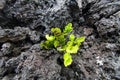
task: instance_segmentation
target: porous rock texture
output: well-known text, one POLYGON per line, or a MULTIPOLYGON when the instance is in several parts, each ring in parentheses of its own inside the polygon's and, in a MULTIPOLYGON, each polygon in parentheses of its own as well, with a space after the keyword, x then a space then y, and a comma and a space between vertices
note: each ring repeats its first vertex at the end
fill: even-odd
POLYGON ((0 80, 120 80, 120 0, 0 0, 0 80), (61 29, 69 22, 73 22, 74 32, 76 36, 82 36, 82 35, 86 36, 86 41, 82 44, 80 49, 76 55, 73 55, 73 64, 68 67, 64 67, 63 62, 63 54, 54 49, 47 50, 40 47, 40 43, 45 40, 44 35, 50 33, 51 27, 60 27, 61 29))

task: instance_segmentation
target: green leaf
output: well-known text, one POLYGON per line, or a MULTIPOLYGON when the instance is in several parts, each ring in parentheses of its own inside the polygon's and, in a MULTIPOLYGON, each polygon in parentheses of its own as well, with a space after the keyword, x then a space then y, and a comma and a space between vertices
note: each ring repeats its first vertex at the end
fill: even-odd
POLYGON ((61 51, 65 51, 66 49, 66 45, 62 46, 64 47, 57 47, 57 50, 61 52, 61 51))
POLYGON ((55 49, 58 45, 59 47, 59 41, 56 40, 55 39, 54 44, 55 49))
POLYGON ((85 41, 85 36, 83 36, 79 38, 76 38, 75 43, 79 44, 79 45, 83 42, 85 41))
POLYGON ((75 37, 74 34, 70 34, 69 40, 70 39, 72 41, 74 41, 75 37))
POLYGON ((40 45, 43 49, 44 46, 44 43, 43 41, 40 45))
POLYGON ((73 46, 69 46, 66 48, 66 52, 69 53, 75 53, 73 54, 77 53, 78 49, 79 51, 79 46, 77 45, 73 46))
POLYGON ((44 42, 39 45, 43 48, 44 47, 46 49, 50 48, 49 47, 49 43, 50 45, 49 41, 46 41, 44 42))
POLYGON ((68 23, 65 27, 65 29, 63 31, 64 33, 68 33, 72 32, 73 28, 72 27, 72 23, 68 23))
POLYGON ((77 45, 73 46, 72 47, 72 51, 71 49, 72 52, 70 53, 77 53, 79 49, 79 46, 77 45))
POLYGON ((52 28, 51 31, 52 33, 53 31, 54 35, 60 35, 61 33, 61 29, 56 27, 57 28, 52 28))
POLYGON ((64 64, 66 68, 68 66, 71 65, 73 60, 72 59, 72 55, 70 54, 76 54, 78 52, 80 44, 85 41, 85 37, 83 36, 79 38, 75 38, 75 35, 74 34, 70 34, 72 31, 73 30, 72 23, 68 23, 62 31, 61 29, 56 27, 57 28, 51 28, 51 33, 52 31, 53 35, 48 35, 48 34, 45 36, 47 40, 40 44, 40 46, 46 48, 46 49, 55 48, 59 51, 65 52, 64 56, 63 54, 64 64), (68 39, 69 36, 69 41, 68 39))
POLYGON ((60 51, 60 52, 66 50, 60 47, 58 47, 57 50, 60 51))
POLYGON ((59 40, 60 45, 65 45, 65 41, 66 39, 64 35, 59 35, 61 36, 57 36, 56 39, 58 42, 59 40))
POLYGON ((52 41, 56 38, 53 36, 49 36, 48 34, 45 36, 48 41, 52 41))
POLYGON ((67 44, 67 46, 72 46, 73 45, 73 41, 68 41, 67 44))
POLYGON ((72 61, 72 55, 71 57, 70 53, 65 53, 63 57, 64 61, 64 62, 65 67, 69 67, 67 66, 71 65, 72 61))

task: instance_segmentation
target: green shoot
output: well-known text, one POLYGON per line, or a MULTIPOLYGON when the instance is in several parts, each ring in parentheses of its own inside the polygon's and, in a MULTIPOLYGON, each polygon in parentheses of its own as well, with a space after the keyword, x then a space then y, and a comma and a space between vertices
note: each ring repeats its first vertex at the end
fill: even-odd
POLYGON ((63 58, 64 60, 64 66, 67 67, 72 64, 72 60, 73 62, 72 58, 72 54, 76 54, 78 51, 81 44, 81 43, 85 41, 85 36, 75 38, 77 37, 73 36, 75 35, 70 33, 73 31, 72 23, 68 23, 70 24, 67 24, 63 30, 63 31, 59 28, 55 27, 57 28, 52 28, 51 31, 53 34, 54 35, 48 35, 48 34, 44 37, 46 37, 46 41, 41 43, 40 45, 42 45, 40 46, 46 49, 52 48, 56 48, 58 51, 63 52, 64 52, 63 58), (66 38, 69 37, 69 40, 66 38))

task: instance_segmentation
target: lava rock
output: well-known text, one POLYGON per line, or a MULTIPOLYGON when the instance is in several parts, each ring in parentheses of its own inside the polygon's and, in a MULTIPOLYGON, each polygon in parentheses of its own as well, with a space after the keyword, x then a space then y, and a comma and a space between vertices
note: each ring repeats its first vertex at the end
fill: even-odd
POLYGON ((114 14, 115 13, 119 11, 120 7, 119 4, 120 6, 119 1, 115 0, 116 1, 106 0, 101 0, 99 1, 95 1, 95 3, 89 6, 90 8, 85 9, 86 13, 85 11, 86 15, 85 16, 86 22, 87 20, 89 24, 90 23, 94 25, 94 23, 98 21, 102 18, 107 18, 114 14))
POLYGON ((105 35, 105 34, 114 32, 118 30, 117 24, 118 25, 115 21, 114 21, 110 19, 106 19, 104 18, 102 19, 94 24, 96 25, 94 26, 97 26, 97 31, 98 31, 100 35, 105 35))
POLYGON ((119 0, 5 0, 6 2, 5 6, 2 9, 0 13, 0 50, 0 80, 8 79, 15 80, 105 80, 120 79, 120 57, 120 47, 119 43, 120 37, 120 18, 119 14, 120 6, 119 0), (50 29, 53 27, 58 27, 62 28, 69 22, 73 22, 74 29, 73 33, 77 36, 85 35, 87 40, 81 45, 80 49, 76 55, 72 55, 73 62, 69 67, 64 67, 63 62, 63 54, 59 54, 56 49, 47 50, 42 49, 39 44, 45 39, 44 37, 46 33, 50 33, 50 29), (9 20, 9 23, 2 25, 2 23, 9 20))
POLYGON ((40 33, 36 32, 37 31, 32 31, 28 28, 20 27, 16 27, 13 29, 1 29, 0 32, 0 42, 4 42, 9 41, 16 42, 22 40, 23 40, 29 37, 31 41, 35 42, 33 43, 40 41, 40 33))
POLYGON ((36 31, 30 31, 29 34, 30 40, 34 43, 40 41, 40 34, 36 31))
POLYGON ((14 41, 12 42, 21 40, 25 39, 27 34, 28 34, 29 30, 30 29, 26 28, 17 27, 13 30, 14 29, 4 29, 0 30, 0 42, 10 41, 14 41))
POLYGON ((10 53, 11 53, 13 48, 11 44, 9 43, 4 43, 2 46, 2 48, 0 52, 1 52, 0 56, 10 55, 10 53))
POLYGON ((44 51, 41 51, 39 44, 36 44, 32 46, 29 50, 25 52, 21 52, 21 54, 15 57, 10 58, 12 59, 7 58, 6 60, 0 59, 1 64, 0 65, 0 77, 3 77, 2 80, 3 78, 3 80, 7 78, 8 77, 10 79, 15 80, 19 78, 21 80, 26 80, 30 79, 29 80, 33 79, 46 80, 58 80, 56 79, 60 78, 60 73, 61 69, 60 65, 57 64, 57 59, 59 56, 59 54, 55 55, 48 55, 49 53, 53 54, 53 52, 50 52, 46 51, 45 50, 46 54, 43 53, 44 51), (47 57, 45 56, 41 56, 41 54, 47 55, 47 57), (8 74, 10 75, 5 75, 8 74), (4 77, 2 76, 6 76, 4 77))
POLYGON ((61 68, 60 67, 57 63, 56 65, 56 60, 57 56, 52 59, 52 58, 48 60, 47 59, 43 61, 43 57, 39 56, 38 53, 32 52, 33 53, 29 52, 25 52, 21 54, 22 55, 25 57, 26 54, 26 58, 24 58, 22 58, 23 57, 23 56, 20 56, 22 57, 20 58, 25 60, 24 61, 24 62, 19 64, 18 68, 16 70, 18 74, 18 76, 17 74, 14 78, 14 80, 16 80, 17 76, 18 77, 19 75, 21 80, 33 79, 48 80, 53 80, 59 78, 60 75, 57 73, 59 73, 61 68))
POLYGON ((7 17, 13 20, 15 19, 20 22, 22 22, 30 25, 28 25, 28 26, 33 29, 37 28, 37 27, 41 28, 41 26, 42 26, 48 29, 48 28, 53 27, 58 27, 65 26, 67 23, 72 22, 73 22, 73 19, 76 24, 80 23, 79 17, 82 12, 82 9, 81 11, 79 7, 81 3, 81 2, 79 3, 75 1, 77 0, 48 0, 50 1, 46 0, 31 0, 33 1, 29 0, 30 1, 22 0, 18 0, 14 1, 9 1, 6 5, 5 10, 4 8, 4 12, 6 16, 7 17), (12 4, 14 5, 10 5, 10 3, 12 4))
POLYGON ((6 2, 5 0, 0 0, 0 9, 1 11, 4 7, 6 2))
POLYGON ((7 70, 5 67, 5 64, 8 59, 7 57, 1 57, 0 60, 0 79, 6 74, 7 70))

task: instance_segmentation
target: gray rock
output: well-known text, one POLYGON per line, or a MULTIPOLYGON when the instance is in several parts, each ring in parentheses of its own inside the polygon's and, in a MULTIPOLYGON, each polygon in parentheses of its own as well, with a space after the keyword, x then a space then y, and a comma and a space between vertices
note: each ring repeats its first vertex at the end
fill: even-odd
POLYGON ((36 31, 30 31, 29 34, 30 40, 34 42, 34 43, 40 41, 40 34, 36 31))
POLYGON ((80 1, 80 3, 75 1, 75 0, 71 1, 73 0, 48 0, 50 1, 46 0, 33 0, 35 1, 28 0, 30 1, 22 0, 18 0, 14 2, 13 5, 6 4, 11 8, 8 8, 4 9, 4 13, 8 13, 6 14, 5 15, 11 19, 13 19, 13 17, 19 21, 22 22, 29 24, 31 25, 27 25, 33 29, 40 27, 39 28, 39 29, 43 27, 47 28, 47 29, 51 27, 62 27, 66 25, 67 23, 75 21, 76 24, 79 24, 76 22, 79 22, 80 24, 80 22, 79 18, 81 13, 82 13, 80 9, 79 11, 79 7, 81 3, 80 1))
POLYGON ((10 77, 6 76, 1 79, 3 80, 9 80, 9 78, 10 77))
POLYGON ((119 80, 120 78, 120 70, 116 73, 115 78, 115 79, 119 80))
POLYGON ((102 19, 96 22, 95 25, 96 27, 97 25, 97 31, 98 31, 100 35, 105 35, 105 34, 114 32, 118 30, 118 26, 116 25, 118 25, 114 20, 110 19, 108 19, 102 18, 102 19))
POLYGON ((78 4, 79 8, 82 8, 82 0, 76 0, 76 1, 78 4))
POLYGON ((4 0, 0 0, 0 10, 4 8, 6 1, 4 0))
POLYGON ((10 53, 11 53, 13 48, 11 44, 9 43, 4 43, 2 46, 1 52, 1 56, 10 55, 10 53))
POLYGON ((6 76, 5 76, 1 79, 4 80, 12 80, 12 77, 15 76, 11 74, 6 76))
MULTIPOLYGON (((38 52, 33 52, 35 51, 31 52, 28 51, 26 52, 21 53, 20 58, 22 60, 23 60, 25 61, 21 63, 21 61, 18 65, 18 67, 14 68, 17 74, 17 76, 16 74, 13 78, 13 80, 16 80, 18 78, 21 80, 33 79, 37 78, 39 80, 51 80, 56 79, 61 75, 57 74, 60 72, 61 67, 57 64, 56 65, 56 60, 57 56, 53 58, 52 57, 48 59, 50 60, 43 60, 44 58, 38 55, 38 52), (26 59, 25 57, 26 55, 26 59)), ((16 57, 16 60, 12 60, 13 62, 11 63, 14 63, 14 61, 18 60, 16 57)), ((12 64, 9 65, 12 67, 14 66, 11 66, 12 64)))
POLYGON ((6 0, 0 0, 0 25, 3 25, 7 23, 8 21, 3 12, 2 11, 4 8, 6 4, 6 0))
POLYGON ((1 57, 0 60, 0 78, 2 78, 5 74, 7 71, 7 69, 5 67, 5 62, 9 59, 6 57, 1 57))
POLYGON ((39 52, 41 49, 40 44, 35 44, 28 50, 32 51, 36 52, 34 51, 39 52))
POLYGON ((102 18, 107 18, 114 14, 114 13, 118 12, 120 8, 120 4, 119 1, 115 0, 114 1, 108 0, 102 0, 98 1, 95 1, 95 3, 91 5, 91 8, 85 11, 89 11, 85 13, 87 13, 86 18, 86 20, 92 24, 93 24, 98 21, 102 18), (94 14, 91 14, 92 13, 94 14))
POLYGON ((29 31, 29 29, 27 28, 23 28, 17 27, 14 29, 4 29, 0 30, 0 42, 11 41, 17 41, 25 39, 27 34, 29 31))
POLYGON ((3 77, 7 71, 7 69, 3 67, 1 68, 0 69, 0 77, 3 77))
POLYGON ((120 62, 119 57, 120 47, 119 43, 120 35, 119 31, 120 27, 120 18, 119 14, 120 6, 119 0, 7 0, 6 4, 2 11, 3 11, 0 15, 0 24, 5 21, 3 16, 3 12, 5 17, 9 18, 11 24, 5 24, 5 26, 1 26, 0 31, 0 80, 4 79, 19 80, 97 80, 95 79, 101 80, 105 79, 106 80, 119 79, 120 75, 120 62), (64 67, 63 62, 63 54, 59 54, 55 49, 49 50, 45 50, 41 48, 39 44, 41 40, 44 40, 44 34, 49 33, 51 27, 58 27, 63 28, 68 22, 72 22, 74 27, 74 31, 75 35, 86 35, 86 41, 81 45, 80 49, 76 55, 72 55, 73 62, 68 68, 64 67), (2 54, 10 55, 10 52, 16 55, 6 56, 7 58, 3 59, 5 56, 2 54), (98 63, 103 64, 98 66, 98 63), (16 27, 16 25, 20 26, 22 27, 16 27), (10 51, 13 46, 12 52, 10 51))
POLYGON ((20 27, 16 27, 13 29, 1 29, 0 32, 0 42, 4 42, 9 41, 15 42, 26 39, 27 37, 31 38, 29 39, 34 42, 34 43, 40 41, 40 34, 39 33, 35 31, 32 31, 28 28, 26 28, 22 27, 24 28, 20 27))

